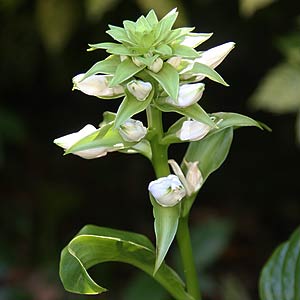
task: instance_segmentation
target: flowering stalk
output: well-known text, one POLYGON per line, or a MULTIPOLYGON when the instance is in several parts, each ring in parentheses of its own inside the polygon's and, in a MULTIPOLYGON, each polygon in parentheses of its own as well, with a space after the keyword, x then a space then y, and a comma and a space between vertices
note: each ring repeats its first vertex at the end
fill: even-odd
MULTIPOLYGON (((185 217, 179 219, 179 223, 177 231, 177 241, 181 257, 186 281, 186 285, 188 293, 193 296, 195 300, 202 300, 201 295, 200 288, 198 282, 198 277, 193 255, 190 236, 190 232, 188 223, 189 217, 187 214, 185 217)), ((152 106, 149 106, 147 109, 148 127, 153 131, 153 137, 151 141, 152 155, 152 164, 157 178, 168 176, 170 172, 168 161, 168 145, 163 145, 159 142, 163 136, 163 131, 162 114, 159 110, 152 106)))
POLYGON ((193 27, 172 28, 178 14, 174 8, 159 21, 153 9, 146 16, 142 16, 135 22, 125 20, 122 27, 110 25, 107 32, 116 42, 108 42, 90 45, 90 50, 105 49, 109 56, 105 59, 97 62, 85 73, 73 77, 73 89, 101 99, 112 99, 124 97, 116 113, 106 111, 98 128, 89 124, 77 132, 66 135, 54 140, 56 144, 64 149, 66 154, 72 153, 86 159, 98 158, 117 151, 128 154, 135 153, 141 154, 151 161, 156 177, 148 186, 150 200, 153 208, 156 243, 155 247, 145 236, 101 227, 91 226, 84 227, 62 252, 60 267, 60 275, 65 288, 69 291, 84 294, 99 294, 107 290, 96 284, 86 270, 98 262, 106 261, 113 257, 113 260, 130 263, 152 276, 177 300, 201 300, 201 296, 192 249, 189 226, 189 213, 198 192, 210 173, 219 168, 227 156, 231 143, 234 129, 244 126, 255 126, 262 129, 267 127, 248 117, 233 113, 207 113, 198 102, 202 98, 206 85, 200 81, 206 78, 227 86, 226 82, 214 69, 218 66, 234 47, 234 42, 229 42, 201 53, 194 49, 211 37, 211 33, 193 33, 193 27), (185 286, 175 271, 165 263, 165 258, 175 237, 179 246, 186 282, 185 286), (189 146, 180 167, 174 160, 168 158, 168 149, 171 144, 188 142, 189 146), (182 116, 164 132, 162 113, 176 112, 182 116), (131 118, 146 110, 147 120, 147 128, 141 121, 131 118), (171 174, 169 164, 175 174, 171 174))

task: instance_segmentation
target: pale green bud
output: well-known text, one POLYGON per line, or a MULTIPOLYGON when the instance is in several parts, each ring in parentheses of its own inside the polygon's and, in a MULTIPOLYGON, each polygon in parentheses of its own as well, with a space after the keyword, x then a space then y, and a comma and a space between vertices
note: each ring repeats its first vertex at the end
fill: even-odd
POLYGON ((155 73, 157 73, 162 69, 163 65, 163 61, 162 59, 158 57, 152 64, 152 65, 148 67, 148 69, 155 73))
POLYGON ((86 78, 82 80, 85 74, 78 74, 72 80, 74 85, 73 88, 79 90, 84 93, 88 95, 94 96, 105 99, 116 98, 120 97, 120 96, 124 95, 124 90, 122 86, 118 85, 113 87, 109 87, 109 79, 113 78, 112 77, 111 75, 93 75, 86 78))
MULTIPOLYGON (((93 133, 98 130, 92 125, 89 124, 85 126, 82 129, 77 132, 66 135, 61 137, 54 140, 54 143, 63 148, 66 150, 70 148, 79 141, 89 135, 93 133)), ((116 147, 110 147, 112 148, 105 147, 101 147, 85 150, 78 151, 73 153, 74 154, 86 159, 91 159, 98 158, 104 156, 109 152, 116 151, 121 148, 122 148, 121 145, 116 145, 116 147)))
POLYGON ((177 56, 175 56, 170 58, 167 60, 167 64, 168 63, 174 67, 175 69, 179 68, 179 67, 181 63, 182 58, 177 56))
POLYGON ((171 174, 170 176, 160 178, 151 182, 150 183, 148 187, 149 191, 157 202, 159 204, 162 206, 167 207, 171 207, 176 205, 177 204, 185 197, 186 193, 184 186, 182 184, 179 179, 176 175, 171 174))
POLYGON ((143 126, 143 124, 141 121, 132 119, 128 119, 125 123, 120 126, 119 131, 120 134, 125 141, 132 142, 138 142, 143 138, 144 138, 147 133, 147 128, 143 126))
POLYGON ((142 101, 146 100, 146 99, 149 95, 152 89, 152 86, 150 82, 146 82, 139 80, 133 80, 127 84, 127 88, 128 90, 137 100, 142 101))
POLYGON ((203 94, 205 86, 203 83, 195 83, 193 84, 184 84, 179 87, 179 92, 178 97, 177 99, 173 99, 170 97, 166 97, 165 101, 170 104, 174 106, 180 107, 182 108, 187 107, 199 101, 203 94))
POLYGON ((208 133, 210 131, 211 127, 204 123, 193 120, 187 120, 189 121, 184 121, 181 128, 176 134, 176 135, 180 140, 185 141, 196 141, 200 140, 205 137, 208 133))

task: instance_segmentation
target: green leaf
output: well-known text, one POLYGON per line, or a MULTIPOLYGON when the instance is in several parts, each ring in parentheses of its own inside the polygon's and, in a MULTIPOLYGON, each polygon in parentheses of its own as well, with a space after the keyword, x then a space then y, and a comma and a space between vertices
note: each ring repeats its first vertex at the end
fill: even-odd
POLYGON ((130 56, 139 55, 139 53, 135 53, 125 46, 123 44, 113 43, 106 42, 106 43, 93 44, 89 44, 89 45, 91 48, 87 50, 91 51, 97 49, 106 49, 107 52, 111 54, 118 55, 130 56))
MULTIPOLYGON (((130 264, 142 270, 148 274, 153 276, 153 269, 155 261, 155 250, 148 238, 140 234, 112 229, 98 226, 88 225, 81 230, 62 251, 60 263, 60 277, 65 289, 70 292, 82 294, 99 294, 107 290, 100 286, 92 279, 88 273, 88 269, 98 264, 105 262, 116 261, 130 264)), ((178 275, 169 267, 164 262, 154 277, 176 300, 194 300, 185 290, 184 285, 178 275)))
POLYGON ((165 91, 171 98, 176 99, 177 99, 178 95, 179 87, 179 75, 175 68, 170 65, 171 64, 165 63, 164 62, 162 69, 157 73, 155 73, 149 70, 144 70, 152 77, 157 81, 158 81, 165 91))
POLYGON ((116 26, 110 25, 109 26, 110 29, 105 32, 110 35, 113 38, 118 41, 122 43, 124 42, 130 44, 130 45, 134 45, 127 35, 127 34, 124 28, 116 26))
POLYGON ((149 194, 153 208, 153 212, 155 220, 154 224, 156 239, 156 259, 155 263, 154 274, 159 270, 163 262, 172 243, 177 231, 180 214, 180 203, 172 207, 163 207, 158 204, 151 194, 149 194))
MULTIPOLYGON (((254 126, 259 128, 263 130, 264 129, 271 131, 271 129, 266 125, 251 118, 247 116, 236 113, 226 112, 219 112, 217 113, 212 113, 211 115, 214 119, 215 117, 215 122, 218 128, 216 131, 219 131, 229 127, 233 127, 235 129, 241 127, 254 126)), ((213 134, 214 132, 213 131, 209 134, 213 134)))
POLYGON ((212 127, 213 129, 215 126, 215 124, 211 119, 208 114, 204 111, 200 105, 196 103, 190 106, 182 108, 167 104, 163 103, 156 103, 157 107, 161 110, 165 112, 175 112, 193 119, 200 122, 204 123, 212 127))
POLYGON ((125 59, 125 60, 121 62, 118 66, 116 70, 115 75, 110 83, 110 87, 116 86, 117 85, 123 82, 136 74, 141 71, 144 67, 144 66, 139 67, 134 64, 131 59, 125 59))
POLYGON ((190 142, 189 146, 186 152, 184 159, 187 161, 199 161, 199 168, 202 174, 204 180, 206 180, 209 175, 220 167, 226 158, 229 152, 233 136, 233 128, 229 127, 215 134, 198 141, 190 142))
POLYGON ((105 147, 115 149, 117 150, 132 146, 134 144, 123 140, 119 133, 117 129, 112 128, 113 123, 108 123, 96 131, 80 140, 73 145, 68 149, 66 150, 66 154, 74 153, 79 151, 88 150, 101 147, 105 147))
POLYGON ((147 15, 146 18, 149 24, 154 27, 154 26, 158 24, 158 20, 154 10, 152 8, 147 15))
POLYGON ((184 74, 198 75, 202 75, 206 77, 225 86, 229 86, 219 74, 213 69, 206 65, 201 63, 195 62, 191 70, 184 74))
POLYGON ((160 43, 160 42, 170 34, 171 29, 175 22, 178 15, 178 12, 175 10, 177 9, 174 9, 172 10, 160 20, 156 29, 156 44, 160 43))
POLYGON ((178 44, 176 44, 172 46, 173 52, 173 56, 179 56, 185 58, 191 58, 191 59, 199 57, 200 55, 197 51, 190 47, 178 44))
POLYGON ((147 107, 150 103, 153 97, 154 91, 154 89, 152 89, 148 97, 144 101, 140 101, 135 98, 129 91, 126 91, 126 95, 124 99, 118 109, 114 127, 117 128, 122 124, 128 119, 134 115, 146 109, 147 107))
MULTIPOLYGON (((209 175, 220 167, 225 160, 229 152, 233 137, 233 128, 229 127, 210 136, 208 136, 201 140, 190 143, 186 152, 181 166, 184 171, 186 167, 184 161, 192 162, 197 161, 199 162, 198 166, 200 170, 203 177, 203 182, 207 179, 209 175)), ((195 194, 188 198, 183 202, 182 207, 182 216, 186 216, 190 210, 191 207, 195 199, 197 194, 195 194)))
POLYGON ((183 37, 183 36, 187 34, 195 29, 195 27, 182 27, 181 28, 173 29, 167 38, 166 36, 165 43, 168 44, 183 37))
POLYGON ((121 61, 120 60, 119 56, 112 55, 110 56, 104 60, 98 62, 93 65, 85 74, 82 80, 83 80, 89 77, 90 76, 101 73, 103 74, 107 74, 111 75, 115 73, 117 68, 121 61))
POLYGON ((259 280, 259 291, 261 300, 300 300, 300 288, 299 284, 300 276, 300 227, 298 227, 292 234, 288 241, 285 242, 278 246, 266 263, 261 272, 259 280))

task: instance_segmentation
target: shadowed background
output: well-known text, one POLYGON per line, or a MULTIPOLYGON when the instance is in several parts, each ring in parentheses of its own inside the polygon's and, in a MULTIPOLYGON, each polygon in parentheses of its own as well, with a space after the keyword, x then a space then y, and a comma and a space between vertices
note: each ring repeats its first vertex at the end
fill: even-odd
MULTIPOLYGON (((205 299, 258 300, 257 281, 261 268, 276 246, 287 239, 292 231, 299 225, 300 204, 299 200, 300 90, 300 7, 297 0, 241 0, 141 1, 103 0, 99 1, 43 0, 36 1, 16 0, 0 0, 0 75, 0 168, 1 174, 0 207, 1 236, 0 243, 0 299, 60 300, 65 299, 146 299, 148 291, 157 292, 151 299, 168 300, 160 288, 138 275, 139 271, 125 265, 103 264, 92 271, 99 282, 111 290, 103 296, 76 296, 64 291, 59 279, 58 268, 60 251, 83 225, 92 224, 133 231, 145 234, 154 240, 152 207, 147 197, 147 184, 155 177, 150 164, 143 156, 114 153, 99 159, 88 161, 72 155, 63 156, 63 150, 52 143, 55 138, 78 130, 88 123, 96 126, 102 119, 103 111, 116 111, 121 100, 101 100, 72 90, 72 77, 85 71, 97 61, 107 56, 104 50, 86 52, 89 43, 111 41, 106 32, 109 24, 121 26, 124 19, 135 21, 141 14, 146 14, 152 7, 160 18, 174 7, 178 8, 179 16, 176 26, 195 26, 195 32, 214 32, 213 36, 198 49, 204 50, 229 41, 236 41, 236 47, 216 70, 231 85, 227 88, 205 79, 206 89, 200 104, 209 112, 229 111, 245 114, 270 126, 274 132, 270 133, 253 128, 245 128, 235 131, 232 148, 224 164, 204 185, 192 210, 191 218, 196 258, 205 299)), ((187 146, 183 144, 170 147, 170 157, 180 161, 187 146)), ((169 260, 176 265, 176 244, 173 243, 169 260)), ((167 125, 175 120, 176 115, 168 114, 165 120, 167 125)), ((144 113, 138 118, 145 120, 144 113)))

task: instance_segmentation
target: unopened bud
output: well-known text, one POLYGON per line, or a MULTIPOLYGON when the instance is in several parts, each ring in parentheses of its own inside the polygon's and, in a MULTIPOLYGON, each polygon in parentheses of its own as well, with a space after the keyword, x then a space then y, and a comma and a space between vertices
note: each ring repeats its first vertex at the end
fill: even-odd
POLYGON ((184 121, 181 128, 176 134, 179 139, 183 141, 196 141, 200 140, 206 136, 210 130, 211 128, 210 126, 204 123, 193 120, 187 120, 189 121, 184 121))
POLYGON ((125 141, 132 142, 138 142, 143 138, 144 138, 147 133, 147 128, 143 126, 143 124, 141 121, 132 119, 128 119, 125 123, 120 126, 119 131, 120 134, 125 141))
POLYGON ((117 98, 123 95, 124 95, 124 90, 122 86, 118 85, 113 87, 109 87, 109 79, 113 77, 110 75, 93 75, 88 77, 84 79, 83 78, 85 74, 79 74, 74 77, 73 78, 73 89, 76 89, 88 95, 95 96, 101 98, 108 99, 113 98, 117 98))
POLYGON ((152 89, 152 86, 150 82, 146 82, 139 80, 133 80, 127 84, 127 88, 128 90, 137 100, 142 101, 146 100, 146 99, 149 95, 152 89))
POLYGON ((165 101, 170 104, 179 107, 187 107, 199 101, 203 94, 205 86, 203 83, 197 83, 193 84, 184 84, 179 87, 178 99, 172 99, 171 97, 167 97, 165 101))
POLYGON ((166 177, 162 177, 154 181, 150 182, 148 189, 156 201, 162 206, 167 207, 171 207, 176 205, 177 204, 185 197, 186 193, 184 186, 182 184, 179 179, 176 175, 170 174, 172 175, 170 175, 166 177))

